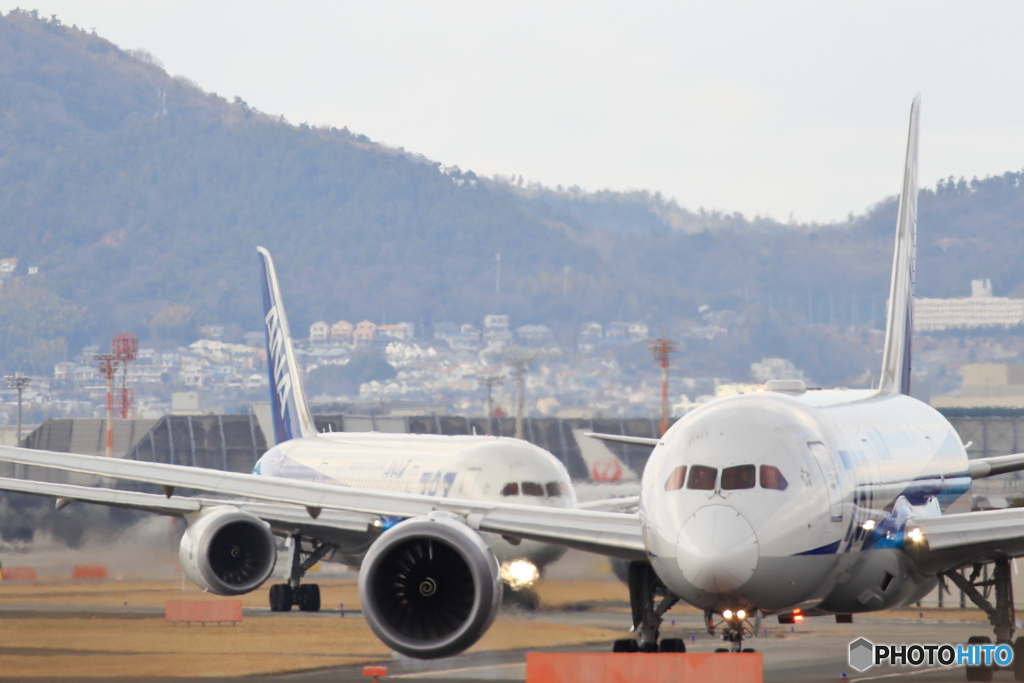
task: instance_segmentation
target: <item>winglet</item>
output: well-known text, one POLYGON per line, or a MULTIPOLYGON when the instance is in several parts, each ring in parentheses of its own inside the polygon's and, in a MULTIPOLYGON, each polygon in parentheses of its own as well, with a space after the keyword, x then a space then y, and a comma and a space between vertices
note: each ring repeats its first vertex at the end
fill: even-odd
POLYGON ((906 153, 903 183, 899 206, 885 339, 879 389, 879 394, 910 394, 911 364, 911 340, 913 329, 913 307, 915 272, 917 207, 918 196, 917 185, 918 129, 920 107, 920 93, 912 102, 906 153))
POLYGON ((261 247, 257 247, 261 265, 262 292, 265 321, 267 359, 275 437, 275 443, 279 444, 293 438, 314 436, 316 432, 315 425, 308 409, 300 381, 288 324, 272 259, 269 251, 261 247))

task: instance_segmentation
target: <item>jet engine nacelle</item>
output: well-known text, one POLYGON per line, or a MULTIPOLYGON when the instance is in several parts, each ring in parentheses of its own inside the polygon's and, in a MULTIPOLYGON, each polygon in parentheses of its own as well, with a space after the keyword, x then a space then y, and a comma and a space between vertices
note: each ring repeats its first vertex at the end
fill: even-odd
POLYGON ((439 512, 401 522, 382 534, 367 551, 359 573, 359 595, 365 620, 380 640, 393 649, 408 656, 423 659, 439 658, 458 654, 474 644, 489 628, 500 608, 503 588, 497 559, 478 534, 452 514, 439 512))
POLYGON ((206 509, 189 518, 189 525, 180 543, 179 552, 180 563, 188 577, 200 587, 214 594, 228 596, 244 594, 256 589, 268 579, 276 564, 277 546, 269 525, 255 516, 231 506, 224 505, 206 509))

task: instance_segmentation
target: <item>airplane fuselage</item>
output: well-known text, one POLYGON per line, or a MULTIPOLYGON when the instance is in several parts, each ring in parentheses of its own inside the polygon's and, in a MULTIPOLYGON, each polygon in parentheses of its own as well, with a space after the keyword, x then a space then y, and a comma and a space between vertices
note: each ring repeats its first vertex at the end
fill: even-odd
POLYGON ((840 613, 871 611, 914 602, 934 588, 936 579, 916 573, 902 546, 905 519, 911 515, 930 516, 966 505, 970 482, 966 452, 952 425, 930 406, 900 393, 878 397, 874 391, 834 390, 793 395, 781 392, 751 393, 714 401, 682 418, 668 431, 653 452, 643 476, 640 511, 643 534, 651 563, 668 588, 692 605, 715 610, 740 607, 777 611, 820 609, 840 613))
MULTIPOLYGON (((254 474, 343 486, 456 499, 571 508, 577 504, 566 468, 550 453, 519 439, 481 436, 452 436, 368 433, 325 433, 312 437, 291 439, 268 450, 255 465, 254 474)), ((564 548, 528 540, 513 545, 497 536, 486 534, 487 541, 501 564, 524 558, 540 568, 562 556, 564 548)), ((357 537, 350 546, 339 548, 335 558, 357 566, 372 538, 357 537)), ((386 527, 400 520, 387 519, 386 527)))

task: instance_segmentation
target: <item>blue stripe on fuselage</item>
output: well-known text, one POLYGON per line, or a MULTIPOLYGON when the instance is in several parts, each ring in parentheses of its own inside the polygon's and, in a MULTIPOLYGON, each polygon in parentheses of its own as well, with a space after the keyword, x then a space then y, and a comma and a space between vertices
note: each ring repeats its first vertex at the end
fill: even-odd
POLYGON ((837 553, 841 542, 838 540, 833 543, 810 550, 796 554, 800 556, 807 555, 824 555, 837 553))

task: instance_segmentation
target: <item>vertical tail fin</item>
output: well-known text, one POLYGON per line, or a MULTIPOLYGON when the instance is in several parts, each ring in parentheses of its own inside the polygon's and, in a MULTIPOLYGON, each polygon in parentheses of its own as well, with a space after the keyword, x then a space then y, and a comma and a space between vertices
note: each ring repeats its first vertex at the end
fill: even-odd
POLYGON ((295 438, 312 436, 316 434, 315 426, 307 407, 295 360, 289 328, 271 255, 265 248, 257 247, 261 265, 262 292, 265 324, 267 359, 275 440, 277 444, 295 438))
POLYGON ((913 329, 913 308, 916 248, 917 203, 918 199, 917 182, 918 128, 920 105, 920 93, 914 99, 911 109, 903 182, 899 206, 885 339, 879 389, 880 394, 910 393, 911 366, 911 340, 913 329))

